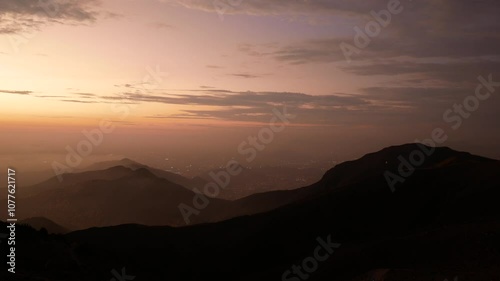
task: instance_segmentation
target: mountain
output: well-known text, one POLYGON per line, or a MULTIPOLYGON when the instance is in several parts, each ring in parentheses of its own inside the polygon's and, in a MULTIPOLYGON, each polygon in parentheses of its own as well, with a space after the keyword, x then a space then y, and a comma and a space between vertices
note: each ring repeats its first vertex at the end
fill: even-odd
MULTIPOLYGON (((123 270, 141 280, 342 280, 348 281, 363 280, 452 280, 455 275, 460 280, 496 280, 500 278, 500 206, 496 202, 500 195, 500 162, 445 148, 438 148, 402 182, 391 189, 387 181, 387 172, 397 172, 401 159, 407 159, 421 148, 416 143, 384 149, 354 161, 343 163, 328 171, 318 183, 300 190, 304 195, 281 207, 264 213, 240 217, 220 222, 177 228, 161 226, 124 225, 75 231, 64 236, 67 245, 73 245, 73 259, 60 259, 40 271, 35 268, 47 261, 42 256, 21 270, 47 277, 64 271, 64 280, 102 280, 110 278, 110 269, 123 270), (314 263, 312 259, 318 246, 330 249, 327 259, 314 263), (309 260, 309 271, 302 270, 303 279, 294 274, 284 275, 287 270, 297 270, 296 265, 305 266, 309 260), (333 252, 329 242, 337 243, 333 252)), ((49 240, 32 247, 46 247, 47 243, 54 243, 54 257, 65 256, 70 251, 61 246, 59 238, 50 236, 49 240)), ((272 192, 272 198, 279 198, 281 193, 290 197, 295 193, 272 192)), ((401 166, 401 171, 406 174, 411 170, 401 166)))
POLYGON ((90 180, 115 180, 123 177, 129 174, 130 171, 131 170, 123 166, 118 166, 102 170, 90 171, 79 173, 68 173, 63 175, 63 180, 61 181, 55 176, 43 182, 36 184, 32 186, 27 186, 23 188, 17 190, 17 194, 20 198, 33 196, 44 192, 58 190, 63 190, 71 187, 80 185, 90 180))
MULTIPOLYGON (((278 190, 283 190, 296 189, 314 183, 321 178, 324 173, 321 169, 310 167, 259 167, 249 168, 241 166, 242 172, 235 176, 232 176, 228 186, 221 190, 217 198, 234 201, 251 195, 257 193, 261 193, 278 190), (260 181, 254 181, 257 177, 260 181)), ((141 168, 145 168, 152 172, 155 176, 162 178, 196 192, 200 192, 206 184, 214 181, 210 174, 217 174, 226 169, 217 169, 206 172, 199 176, 192 178, 187 178, 175 173, 170 172, 155 168, 139 163, 128 158, 124 158, 120 160, 99 162, 78 171, 79 173, 83 172, 103 170, 118 166, 122 166, 134 170, 141 168)))
POLYGON ((88 171, 105 170, 113 167, 120 166, 127 167, 127 168, 135 170, 139 168, 143 168, 146 166, 139 163, 128 158, 123 158, 119 160, 102 161, 100 162, 94 163, 82 169, 82 171, 88 171))
POLYGON ((105 170, 114 167, 118 166, 122 166, 133 170, 137 170, 143 168, 148 170, 157 177, 165 179, 168 181, 187 188, 190 190, 197 188, 201 189, 207 182, 198 177, 194 178, 186 178, 178 174, 155 168, 147 166, 132 160, 128 158, 124 158, 117 161, 106 161, 95 163, 89 166, 81 171, 88 171, 105 170))
MULTIPOLYGON (((195 193, 179 185, 162 178, 158 177, 146 168, 139 168, 135 170, 122 166, 118 166, 105 170, 93 171, 66 175, 61 183, 55 178, 41 184, 26 189, 18 199, 17 204, 24 207, 17 209, 18 218, 45 217, 58 222, 72 229, 81 229, 98 226, 108 226, 129 223, 139 223, 147 225, 184 225, 185 223, 178 207, 180 203, 193 201, 195 193)), ((225 210, 231 208, 231 202, 215 199, 210 199, 210 205, 197 216, 192 218, 193 223, 217 221, 227 218, 225 210)))
MULTIPOLYGON (((133 223, 147 225, 158 225, 181 226, 186 224, 179 209, 179 204, 183 203, 192 206, 196 193, 176 183, 169 181, 170 173, 157 170, 129 160, 124 160, 117 162, 104 162, 92 167, 99 170, 84 171, 79 173, 65 174, 62 182, 56 177, 30 187, 24 187, 18 191, 18 203, 24 206, 16 213, 20 218, 43 217, 60 222, 71 229, 82 229, 97 226, 109 226, 127 223, 133 223), (109 164, 123 164, 123 165, 106 168, 109 164)), ((304 197, 307 192, 307 188, 301 189, 276 192, 261 193, 234 201, 223 200, 216 198, 209 198, 209 204, 207 208, 200 211, 198 215, 190 215, 190 224, 214 222, 239 216, 254 214, 271 210, 287 204, 304 197)), ((0 218, 7 219, 4 213, 0 218)))
POLYGON ((37 230, 45 229, 48 233, 53 234, 64 234, 69 232, 69 231, 66 227, 61 226, 54 222, 46 218, 42 217, 32 217, 34 218, 30 218, 19 221, 18 224, 24 225, 28 225, 32 227, 37 230))

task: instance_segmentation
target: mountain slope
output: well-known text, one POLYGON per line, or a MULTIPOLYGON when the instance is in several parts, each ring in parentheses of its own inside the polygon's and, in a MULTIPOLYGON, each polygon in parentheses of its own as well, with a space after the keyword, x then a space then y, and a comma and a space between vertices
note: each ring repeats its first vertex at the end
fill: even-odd
POLYGON ((90 171, 79 173, 72 173, 64 174, 63 180, 61 181, 55 176, 43 182, 36 184, 32 186, 23 187, 17 191, 19 197, 27 197, 36 195, 47 191, 60 190, 82 184, 89 180, 113 180, 118 179, 125 176, 129 174, 130 171, 131 170, 123 166, 117 166, 102 170, 90 171))
POLYGON ((216 277, 220 280, 278 280, 286 269, 308 257, 317 245, 316 238, 330 236, 342 245, 309 280, 367 280, 375 272, 383 272, 383 280, 412 280, 419 275, 423 281, 454 273, 475 280, 487 280, 485 272, 489 273, 489 278, 500 277, 500 273, 495 266, 500 260, 500 207, 495 202, 500 195, 500 162, 442 148, 399 187, 395 193, 391 192, 384 177, 385 168, 375 166, 369 170, 372 161, 395 162, 400 154, 407 157, 416 146, 411 145, 391 148, 332 169, 318 184, 310 187, 316 194, 273 211, 248 217, 242 217, 219 223, 175 229, 162 227, 149 228, 132 225, 75 232, 66 236, 76 241, 90 243, 98 248, 106 246, 130 258, 139 254, 134 248, 141 245, 141 255, 147 259, 132 263, 128 266, 147 277, 155 276, 177 280, 208 280, 216 277), (160 266, 164 260, 169 262, 160 271, 146 272, 144 266, 160 266), (149 237, 148 241, 127 242, 131 236, 149 237), (456 160, 444 163, 450 157, 456 160), (114 237, 112 241, 103 237, 114 237))
MULTIPOLYGON (((295 280, 282 278, 283 273, 294 265, 301 265, 304 259, 311 256, 318 245, 317 237, 342 244, 315 271, 308 273, 307 280, 386 280, 442 280, 456 276, 461 280, 495 280, 500 278, 500 207, 496 202, 500 195, 500 162, 446 149, 440 149, 392 192, 384 176, 386 171, 398 166, 398 156, 407 157, 417 147, 413 144, 386 149, 338 166, 326 173, 320 182, 302 190, 304 196, 285 206, 269 212, 236 218, 222 222, 178 228, 129 225, 81 230, 64 236, 68 244, 75 243, 74 253, 80 266, 69 265, 54 267, 52 271, 64 269, 67 273, 66 280, 92 280, 109 278, 109 270, 124 268, 139 280, 295 280)), ((279 193, 272 193, 272 198, 277 198, 279 193)))
POLYGON ((43 227, 48 233, 53 234, 64 234, 69 232, 70 231, 66 228, 46 218, 42 217, 32 217, 34 218, 30 218, 19 221, 18 224, 22 224, 31 226, 32 227, 37 230, 41 230, 43 227))
MULTIPOLYGON (((181 226, 186 224, 179 209, 179 204, 183 203, 192 207, 195 193, 161 176, 163 172, 141 165, 129 160, 123 160, 118 163, 126 166, 117 166, 101 170, 95 170, 78 173, 64 174, 64 181, 59 181, 57 176, 39 184, 29 187, 24 187, 18 191, 18 201, 25 206, 17 213, 22 218, 38 217, 42 216, 62 223, 72 229, 81 229, 97 226, 107 226, 128 223, 135 223, 147 225, 160 225, 181 226), (128 208, 122 204, 136 206, 128 208)), ((268 211, 295 201, 307 195, 307 189, 299 189, 286 191, 263 193, 238 200, 232 202, 215 198, 209 198, 209 206, 197 214, 190 216, 190 224, 213 222, 244 215, 248 215, 268 211)), ((93 168, 99 169, 105 168, 110 162, 102 162, 93 168)), ((0 218, 6 218, 4 213, 0 218)), ((167 178, 171 174, 166 172, 167 178)))
POLYGON ((98 162, 87 167, 82 171, 88 171, 105 170, 114 167, 119 166, 123 166, 133 170, 144 168, 148 170, 157 177, 165 179, 171 182, 187 188, 190 190, 197 188, 201 189, 201 188, 206 182, 200 178, 186 178, 178 174, 147 166, 127 158, 122 159, 117 161, 110 161, 98 162))
MULTIPOLYGON (((19 218, 44 217, 54 220, 73 229, 80 229, 98 226, 107 226, 128 223, 139 223, 147 225, 184 225, 184 220, 178 208, 179 202, 192 202, 195 193, 181 186, 158 177, 144 167, 134 170, 122 166, 100 171, 85 172, 80 174, 69 174, 61 184, 55 178, 26 192, 25 196, 18 199, 18 205, 23 207, 18 209, 17 214, 19 218)), ((226 218, 224 210, 230 208, 231 202, 211 198, 210 205, 200 215, 192 218, 193 223, 217 221, 226 218)))

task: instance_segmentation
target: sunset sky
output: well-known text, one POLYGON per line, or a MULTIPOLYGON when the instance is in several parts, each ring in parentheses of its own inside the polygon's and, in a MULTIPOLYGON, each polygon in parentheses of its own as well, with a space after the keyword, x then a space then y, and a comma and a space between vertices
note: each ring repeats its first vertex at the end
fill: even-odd
POLYGON ((274 108, 286 108, 289 113, 297 116, 285 131, 277 136, 263 157, 267 159, 293 155, 294 161, 329 157, 341 161, 387 146, 429 138, 434 128, 442 127, 450 137, 444 145, 500 159, 499 88, 465 119, 459 129, 452 129, 453 122, 446 122, 442 114, 475 93, 479 76, 500 82, 500 39, 499 4, 494 0, 474 1, 458 0, 420 1, 403 0, 398 4, 403 11, 392 15, 390 23, 348 62, 340 46, 342 42, 354 45, 355 27, 365 28, 366 23, 374 20, 370 12, 385 10, 391 1, 303 0, 130 0, 74 1, 2 0, 0 4, 0 128, 2 132, 0 160, 26 164, 35 154, 37 163, 44 165, 64 156, 66 146, 76 144, 82 137, 81 130, 96 128, 102 119, 113 121, 117 128, 94 152, 94 156, 109 154, 136 157, 143 161, 158 162, 171 155, 180 158, 192 155, 220 163, 236 154, 238 144, 267 124, 274 108))

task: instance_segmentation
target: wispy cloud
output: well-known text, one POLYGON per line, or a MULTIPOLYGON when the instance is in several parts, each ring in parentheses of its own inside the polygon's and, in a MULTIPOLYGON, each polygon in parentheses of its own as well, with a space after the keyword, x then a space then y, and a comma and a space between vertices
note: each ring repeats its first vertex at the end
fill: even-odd
POLYGON ((367 76, 378 75, 398 76, 398 77, 411 75, 415 82, 420 83, 427 83, 427 86, 431 86, 434 83, 440 83, 452 87, 462 85, 466 82, 470 84, 476 83, 473 76, 483 73, 500 74, 500 57, 496 58, 480 58, 467 60, 465 59, 456 60, 458 59, 449 60, 437 58, 432 62, 421 62, 417 60, 406 61, 394 60, 375 61, 367 63, 350 65, 341 67, 344 71, 359 75, 367 76))
POLYGON ((217 69, 221 69, 225 67, 223 67, 218 65, 206 65, 207 68, 217 69))
POLYGON ((61 99, 63 100, 59 100, 64 102, 81 103, 89 104, 94 103, 101 103, 98 101, 92 101, 84 100, 68 99, 61 99))
MULTIPOLYGON (((378 59, 386 60, 395 58, 404 57, 419 59, 442 58, 458 59, 469 58, 477 58, 497 55, 500 48, 500 23, 497 19, 500 12, 500 6, 497 1, 489 0, 474 2, 463 0, 447 0, 439 1, 424 0, 412 2, 400 1, 404 9, 401 15, 393 16, 391 24, 384 29, 379 37, 373 38, 368 48, 355 55, 355 61, 364 61, 378 59)), ((339 44, 344 42, 353 44, 355 33, 352 28, 351 35, 334 36, 311 39, 299 39, 295 42, 278 45, 260 44, 242 44, 237 47, 240 52, 250 56, 273 58, 278 61, 294 64, 339 62, 346 60, 339 44)), ((357 23, 352 23, 363 29, 364 25, 373 19, 370 15, 370 11, 378 11, 387 7, 387 1, 272 1, 260 0, 256 1, 244 1, 241 8, 235 9, 229 9, 226 13, 273 14, 285 14, 293 12, 313 13, 318 12, 331 14, 333 16, 347 12, 356 18, 357 23)), ((201 1, 183 1, 187 7, 198 8, 204 7, 201 1)))
POLYGON ((252 74, 244 73, 231 73, 233 74, 228 74, 228 75, 236 77, 245 78, 258 78, 263 76, 261 75, 252 74))
POLYGON ((154 94, 132 93, 125 93, 115 96, 105 96, 101 99, 133 101, 140 102, 153 102, 169 104, 190 105, 215 106, 254 106, 286 104, 302 105, 309 104, 312 106, 341 106, 367 104, 365 101, 354 96, 336 95, 316 96, 300 93, 278 92, 237 92, 226 90, 205 90, 207 94, 198 94, 194 95, 186 94, 154 94))
POLYGON ((75 24, 95 21, 99 16, 97 9, 99 5, 99 1, 95 0, 84 0, 74 1, 56 0, 50 1, 28 0, 2 0, 0 3, 0 17, 3 19, 0 23, 0 33, 15 33, 24 32, 27 30, 37 30, 42 26, 50 23, 69 24, 75 24))
POLYGON ((73 93, 73 95, 75 95, 81 98, 87 98, 85 99, 94 98, 99 97, 95 94, 91 93, 73 93))
POLYGON ((13 94, 26 95, 28 95, 34 92, 30 91, 26 91, 10 90, 0 90, 0 93, 13 94))
MULTIPOLYGON (((271 1, 267 0, 254 0, 250 1, 239 1, 237 7, 231 9, 227 9, 226 13, 231 14, 267 15, 298 14, 302 15, 305 14, 348 14, 368 10, 381 5, 386 5, 387 1, 382 0, 368 1, 349 1, 339 0, 335 1, 325 0, 305 1, 275 0, 271 1)), ((208 12, 216 12, 215 7, 212 1, 196 0, 160 0, 163 1, 177 3, 185 7, 192 9, 196 9, 208 12)))

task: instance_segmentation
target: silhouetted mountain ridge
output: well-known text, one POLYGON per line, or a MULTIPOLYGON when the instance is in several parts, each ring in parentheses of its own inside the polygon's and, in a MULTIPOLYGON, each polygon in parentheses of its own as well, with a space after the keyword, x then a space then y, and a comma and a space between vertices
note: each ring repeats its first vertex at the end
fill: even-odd
POLYGON ((18 224, 25 224, 30 226, 37 230, 45 229, 49 234, 64 234, 69 232, 70 231, 66 228, 54 222, 53 221, 43 217, 32 217, 34 218, 30 218, 19 221, 18 224))
POLYGON ((104 170, 117 166, 123 166, 133 170, 146 169, 158 177, 163 178, 171 182, 182 186, 192 191, 195 188, 201 188, 206 182, 201 179, 197 177, 192 179, 184 177, 181 175, 171 172, 151 167, 140 163, 135 161, 128 158, 124 158, 120 160, 107 161, 95 163, 83 169, 83 171, 104 170))
POLYGON ((467 152, 459 152, 447 147, 441 147, 433 148, 425 145, 412 143, 398 146, 393 146, 385 148, 377 152, 367 154, 356 160, 344 162, 327 171, 320 182, 327 181, 338 188, 342 188, 343 186, 350 185, 368 178, 384 176, 386 171, 398 174, 398 166, 401 164, 400 157, 411 163, 410 156, 413 152, 418 152, 425 157, 422 165, 411 165, 417 170, 438 168, 448 166, 454 164, 491 162, 497 162, 499 161, 473 155, 467 152), (423 151, 432 151, 432 153, 427 154, 423 151))
MULTIPOLYGON (((500 248, 500 206, 497 202, 500 195, 500 162, 441 147, 392 192, 384 176, 385 171, 397 170, 399 154, 406 158, 418 146, 411 144, 386 149, 340 165, 327 172, 320 182, 303 189, 259 194, 244 198, 247 202, 265 200, 271 201, 288 198, 291 202, 268 212, 239 217, 217 223, 203 224, 177 228, 159 226, 151 227, 133 224, 77 231, 64 236, 68 243, 77 243, 75 254, 88 271, 68 266, 63 267, 68 273, 68 280, 90 280, 106 278, 110 268, 126 267, 128 272, 141 280, 279 280, 287 269, 309 257, 317 245, 316 237, 328 238, 342 244, 307 280, 371 280, 375 271, 381 274, 376 280, 439 280, 448 274, 458 275, 461 280, 491 280, 499 278, 500 248)), ((34 264, 44 264, 42 259, 34 264)), ((153 201, 156 195, 146 199, 153 201)))

